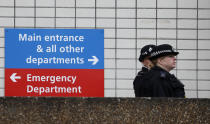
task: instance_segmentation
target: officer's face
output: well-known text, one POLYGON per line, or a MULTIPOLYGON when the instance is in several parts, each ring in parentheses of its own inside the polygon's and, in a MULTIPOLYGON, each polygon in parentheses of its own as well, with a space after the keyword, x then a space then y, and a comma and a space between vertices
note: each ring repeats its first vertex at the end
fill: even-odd
POLYGON ((149 57, 147 57, 142 61, 144 62, 142 62, 144 66, 145 66, 149 69, 151 69, 154 65, 153 64, 149 59, 149 57))
POLYGON ((167 56, 161 57, 159 61, 159 64, 166 68, 167 68, 168 72, 169 71, 175 68, 176 66, 176 57, 173 55, 169 55, 167 56))

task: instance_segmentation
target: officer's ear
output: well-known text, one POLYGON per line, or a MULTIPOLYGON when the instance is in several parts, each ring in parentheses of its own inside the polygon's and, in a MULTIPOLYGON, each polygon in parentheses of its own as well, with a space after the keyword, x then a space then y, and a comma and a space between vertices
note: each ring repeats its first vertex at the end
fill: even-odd
POLYGON ((157 63, 160 63, 161 64, 163 59, 166 57, 164 56, 162 57, 161 57, 157 59, 157 63))
POLYGON ((157 61, 157 63, 161 63, 162 59, 163 58, 158 58, 157 61))

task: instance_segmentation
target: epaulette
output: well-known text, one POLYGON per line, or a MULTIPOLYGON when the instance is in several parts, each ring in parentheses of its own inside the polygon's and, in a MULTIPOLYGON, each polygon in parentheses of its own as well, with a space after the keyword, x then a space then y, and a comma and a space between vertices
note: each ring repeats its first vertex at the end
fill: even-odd
POLYGON ((160 71, 160 78, 166 78, 166 72, 160 71))

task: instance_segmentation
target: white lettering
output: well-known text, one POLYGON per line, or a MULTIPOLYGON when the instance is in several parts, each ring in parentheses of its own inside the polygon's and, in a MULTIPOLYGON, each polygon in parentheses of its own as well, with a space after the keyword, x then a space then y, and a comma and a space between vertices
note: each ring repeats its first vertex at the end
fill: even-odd
POLYGON ((24 34, 19 34, 19 41, 41 41, 41 35, 36 35, 34 32, 32 35, 24 34))
POLYGON ((66 36, 60 35, 51 35, 49 36, 45 36, 45 41, 70 41, 83 42, 84 40, 84 36, 72 36, 70 35, 66 36))
POLYGON ((54 84, 56 82, 68 82, 74 84, 76 82, 77 76, 47 76, 49 75, 44 76, 40 76, 29 74, 27 74, 27 81, 30 82, 48 82, 52 84, 54 84))
POLYGON ((82 93, 81 89, 82 91, 82 87, 81 86, 73 87, 56 87, 58 86, 50 87, 34 87, 31 85, 27 85, 27 93, 35 93, 41 95, 45 93, 66 93, 77 94, 77 93, 81 94, 82 93))

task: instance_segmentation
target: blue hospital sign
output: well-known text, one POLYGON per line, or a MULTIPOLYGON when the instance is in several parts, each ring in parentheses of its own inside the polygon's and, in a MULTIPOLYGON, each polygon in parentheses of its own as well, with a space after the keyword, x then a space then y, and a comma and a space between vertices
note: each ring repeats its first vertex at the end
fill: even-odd
POLYGON ((104 97, 104 30, 100 29, 5 29, 5 96, 77 96, 104 97))

